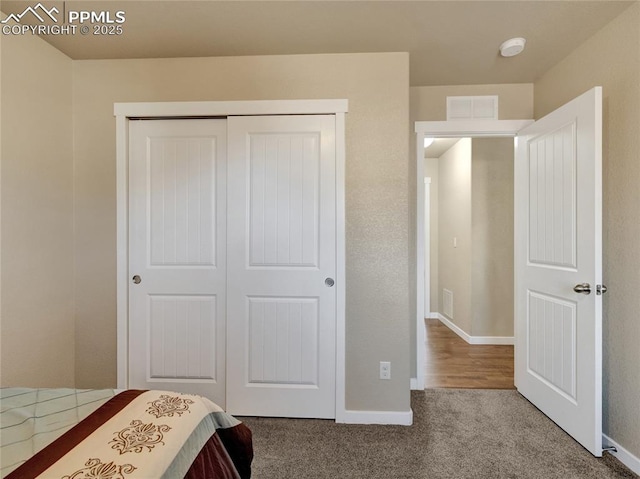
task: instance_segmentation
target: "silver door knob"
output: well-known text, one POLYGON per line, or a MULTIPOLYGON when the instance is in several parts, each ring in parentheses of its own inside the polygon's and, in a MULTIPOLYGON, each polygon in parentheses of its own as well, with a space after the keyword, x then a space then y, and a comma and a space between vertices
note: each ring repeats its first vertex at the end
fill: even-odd
POLYGON ((132 280, 134 284, 138 284, 141 283, 141 277, 138 275, 134 275, 132 279, 132 280))
POLYGON ((332 287, 335 283, 335 281, 331 278, 326 278, 325 281, 325 285, 328 287, 332 287))
POLYGON ((589 283, 580 283, 582 284, 578 284, 572 289, 577 293, 579 293, 587 295, 591 293, 591 287, 589 283))

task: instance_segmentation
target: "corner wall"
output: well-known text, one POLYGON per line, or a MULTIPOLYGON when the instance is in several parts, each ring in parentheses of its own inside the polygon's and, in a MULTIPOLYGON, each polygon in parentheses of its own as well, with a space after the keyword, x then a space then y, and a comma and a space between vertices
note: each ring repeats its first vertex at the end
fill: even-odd
POLYGON ((471 196, 472 142, 471 138, 462 138, 441 156, 438 163, 438 199, 439 217, 438 230, 439 237, 438 246, 438 275, 440 310, 442 314, 459 327, 470 334, 472 330, 471 301, 472 281, 471 266, 472 236, 471 221, 472 209, 471 196), (446 315, 443 294, 445 289, 453 294, 453 315, 446 315))
POLYGON ((604 433, 640 459, 640 410, 637 402, 640 397, 640 323, 638 315, 640 308, 640 273, 640 222, 638 212, 640 201, 640 162, 637 155, 640 150, 640 32, 640 3, 636 2, 538 80, 535 84, 535 117, 539 118, 596 85, 603 86, 603 232, 604 282, 609 288, 604 298, 603 339, 604 433))
POLYGON ((407 180, 408 176, 409 58, 407 53, 378 54, 308 55, 245 57, 83 61, 74 62, 74 111, 76 211, 76 277, 77 281, 76 366, 78 387, 113 387, 116 382, 116 206, 114 102, 291 99, 347 98, 350 102, 346 121, 346 270, 347 410, 405 411, 409 410, 409 271, 407 252, 409 241, 407 180), (383 360, 392 362, 392 380, 379 380, 379 363, 383 360))
POLYGON ((474 138, 472 142, 471 179, 471 236, 472 240, 471 253, 471 303, 472 327, 468 334, 475 336, 514 337, 514 140, 510 138, 474 138))
POLYGON ((35 35, 2 35, 1 50, 2 75, 1 82, 1 161, 1 214, 2 218, 0 272, 2 285, 1 298, 1 386, 70 387, 75 386, 74 329, 73 307, 74 291, 73 263, 73 190, 72 111, 72 63, 70 59, 35 35))

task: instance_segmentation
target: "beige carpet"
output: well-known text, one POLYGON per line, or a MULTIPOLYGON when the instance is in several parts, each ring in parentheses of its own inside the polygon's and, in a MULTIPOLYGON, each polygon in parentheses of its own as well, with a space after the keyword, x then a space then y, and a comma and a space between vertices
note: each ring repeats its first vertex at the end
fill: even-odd
POLYGON ((478 390, 432 389, 412 394, 412 408, 414 412, 414 425, 410 427, 343 425, 330 421, 265 418, 242 418, 253 431, 255 454, 253 469, 255 479, 350 478, 374 479, 407 478, 452 479, 466 478, 597 479, 638 477, 609 455, 597 460, 516 392, 507 390, 478 390))

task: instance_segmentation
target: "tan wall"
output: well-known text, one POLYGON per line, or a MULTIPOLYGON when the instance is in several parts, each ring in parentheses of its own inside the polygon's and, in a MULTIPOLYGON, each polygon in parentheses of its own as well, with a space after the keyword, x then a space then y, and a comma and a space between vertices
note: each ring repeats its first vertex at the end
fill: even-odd
POLYGON ((476 336, 514 336, 514 302, 513 289, 514 267, 514 141, 510 138, 473 138, 472 143, 471 181, 472 235, 471 266, 472 276, 472 293, 471 298, 472 324, 471 335, 476 336))
POLYGON ((500 120, 517 119, 529 119, 533 117, 533 84, 525 84, 467 85, 443 86, 416 86, 410 88, 411 116, 412 128, 414 121, 446 121, 446 96, 482 95, 499 95, 499 110, 498 115, 500 120))
POLYGON ((408 153, 407 138, 409 111, 408 55, 403 53, 382 54, 310 55, 265 57, 208 58, 95 61, 74 62, 74 127, 76 158, 75 181, 76 186, 77 302, 77 382, 80 387, 115 386, 116 374, 115 128, 113 113, 113 102, 346 98, 350 102, 346 125, 346 164, 347 378, 347 409, 405 411, 409 409, 409 359, 408 355, 409 281, 407 250, 408 242, 408 153), (392 361, 391 381, 378 380, 380 360, 392 361))
POLYGON ((432 204, 432 236, 431 240, 432 262, 432 311, 443 314, 442 289, 446 287, 454 292, 454 323, 471 336, 513 336, 513 140, 501 138, 462 139, 464 146, 455 145, 438 159, 425 159, 425 176, 432 177, 432 190, 436 196, 432 204), (458 248, 453 247, 453 236, 457 236, 458 248))
POLYGON ((73 387, 75 382, 73 295, 73 179, 71 102, 72 98, 72 64, 70 59, 37 37, 29 35, 20 36, 2 35, 1 53, 2 73, 1 91, 2 111, 1 187, 2 221, 1 278, 2 282, 1 323, 1 386, 73 387))
POLYGON ((471 319, 471 206, 471 157, 472 143, 470 138, 463 138, 440 157, 438 169, 438 185, 439 195, 438 199, 439 215, 438 233, 439 237, 439 260, 438 264, 440 313, 444 314, 443 299, 443 289, 450 290, 453 294, 453 317, 447 318, 470 335, 472 330, 471 319), (453 244, 454 236, 457 240, 457 247, 453 244))
POLYGON ((430 256, 430 309, 424 313, 435 312, 439 312, 440 308, 438 272, 439 256, 438 246, 439 235, 438 230, 439 214, 438 197, 439 193, 438 184, 438 158, 425 158, 425 177, 431 178, 430 191, 430 236, 429 240, 430 256))
POLYGON ((603 130, 604 134, 603 151, 603 201, 604 281, 610 290, 604 297, 604 372, 604 432, 636 456, 640 458, 640 416, 638 402, 640 395, 640 323, 637 316, 640 309, 640 273, 640 223, 638 209, 640 202, 640 162, 637 155, 640 150, 640 33, 640 3, 635 3, 542 77, 535 85, 535 114, 538 118, 596 85, 603 85, 603 130))

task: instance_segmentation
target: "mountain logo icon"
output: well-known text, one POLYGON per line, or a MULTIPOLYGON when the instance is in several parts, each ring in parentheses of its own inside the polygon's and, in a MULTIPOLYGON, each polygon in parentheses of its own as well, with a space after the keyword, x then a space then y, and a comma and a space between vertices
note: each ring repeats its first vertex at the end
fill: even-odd
POLYGON ((39 3, 33 7, 29 6, 20 14, 11 14, 4 20, 0 21, 0 23, 5 24, 12 20, 19 24, 23 17, 29 13, 36 17, 41 23, 45 22, 46 17, 48 17, 52 20, 57 23, 57 18, 53 15, 59 13, 59 11, 55 6, 49 10, 39 3))

